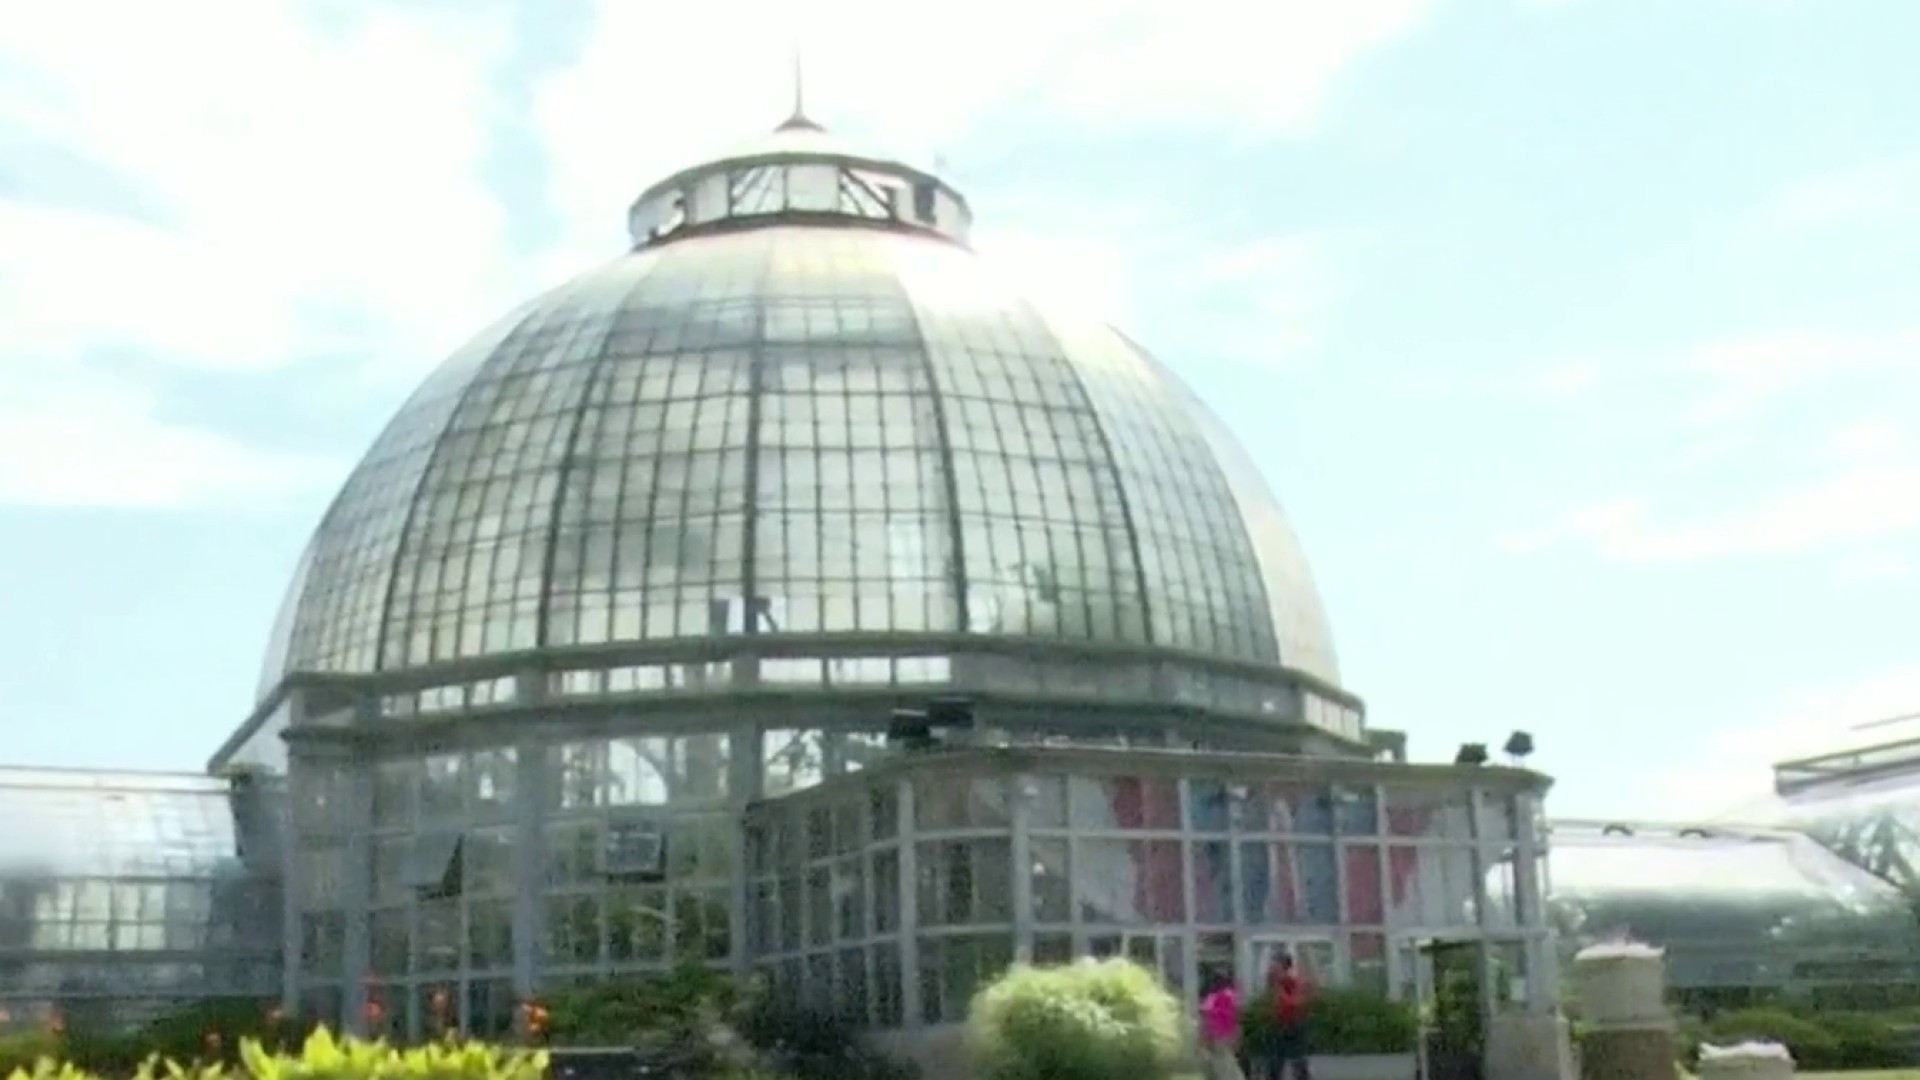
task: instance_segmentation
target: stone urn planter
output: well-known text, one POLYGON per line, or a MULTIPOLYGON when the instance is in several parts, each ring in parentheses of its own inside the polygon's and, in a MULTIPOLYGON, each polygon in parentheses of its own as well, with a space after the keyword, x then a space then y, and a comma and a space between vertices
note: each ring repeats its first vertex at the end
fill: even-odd
POLYGON ((1574 962, 1575 985, 1581 1011, 1591 1029, 1582 1052, 1580 1065, 1584 1080, 1677 1080, 1679 1074, 1673 1046, 1674 1021, 1665 1003, 1664 951, 1649 945, 1623 942, 1590 946, 1578 953, 1574 962))
POLYGON ((1751 1041, 1730 1046, 1703 1044, 1700 1048, 1696 1072, 1699 1080, 1791 1080, 1795 1072, 1795 1063, 1788 1048, 1778 1043, 1763 1041, 1751 1041))

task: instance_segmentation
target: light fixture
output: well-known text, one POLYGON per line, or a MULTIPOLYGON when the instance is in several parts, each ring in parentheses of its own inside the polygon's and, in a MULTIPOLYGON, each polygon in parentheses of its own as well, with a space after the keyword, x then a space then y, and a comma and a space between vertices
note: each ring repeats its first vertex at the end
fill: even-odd
POLYGON ((1502 751, 1517 765, 1521 763, 1534 752, 1535 747, 1533 738, 1530 733, 1520 730, 1516 730, 1509 735, 1502 751))

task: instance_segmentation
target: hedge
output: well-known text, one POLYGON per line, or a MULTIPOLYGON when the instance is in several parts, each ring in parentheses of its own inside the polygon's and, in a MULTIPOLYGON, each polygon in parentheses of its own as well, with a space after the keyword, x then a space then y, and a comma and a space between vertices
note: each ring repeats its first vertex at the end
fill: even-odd
MULTIPOLYGON (((1380 994, 1350 987, 1330 986, 1314 990, 1307 1011, 1307 1040, 1310 1052, 1316 1055, 1369 1055, 1410 1053, 1415 1050, 1418 1037, 1418 1014, 1410 1003, 1393 1001, 1380 994)), ((1250 999, 1242 1010, 1241 1026, 1243 1037, 1258 1044, 1273 1024, 1275 1015, 1270 995, 1263 993, 1250 999)))

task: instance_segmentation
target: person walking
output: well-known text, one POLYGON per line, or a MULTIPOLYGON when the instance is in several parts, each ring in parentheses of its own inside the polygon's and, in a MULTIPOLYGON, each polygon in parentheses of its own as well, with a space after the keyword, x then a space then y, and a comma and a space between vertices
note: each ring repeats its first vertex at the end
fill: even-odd
POLYGON ((1289 954, 1280 953, 1274 959, 1268 973, 1267 986, 1273 1011, 1271 1033, 1264 1056, 1263 1069, 1266 1080, 1285 1080, 1290 1071, 1294 1080, 1311 1080, 1308 1057, 1309 1051, 1306 1028, 1308 1013, 1308 988, 1289 954))
POLYGON ((1239 999, 1230 975, 1216 971, 1210 978, 1200 1003, 1200 1028, 1202 1059, 1207 1080, 1246 1080, 1237 1056, 1240 1027, 1239 999))

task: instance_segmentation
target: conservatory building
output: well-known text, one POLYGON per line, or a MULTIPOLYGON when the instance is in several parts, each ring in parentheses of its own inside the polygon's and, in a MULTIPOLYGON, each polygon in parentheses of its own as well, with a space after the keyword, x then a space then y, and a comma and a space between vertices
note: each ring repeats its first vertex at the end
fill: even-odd
POLYGON ((1286 949, 1319 977, 1417 994, 1428 943, 1466 943, 1519 1006, 1551 1010, 1551 957, 1539 888, 1543 776, 1499 765, 1410 766, 1341 683, 1325 615, 1300 549, 1275 499, 1236 442, 1170 371, 1119 330, 1052 311, 1012 292, 969 250, 970 204, 937 175, 850 147, 798 114, 763 139, 670 176, 637 198, 628 253, 523 305, 454 354, 404 404, 326 511, 292 582, 257 708, 214 759, 215 770, 285 773, 290 807, 282 992, 290 1009, 376 1031, 417 1032, 448 1001, 469 1031, 505 1030, 521 1004, 559 985, 702 963, 768 975, 885 1029, 952 1021, 976 985, 1013 959, 1119 953, 1151 963, 1186 991, 1216 966, 1252 982, 1269 955, 1286 949), (903 737, 899 716, 958 703, 967 722, 903 737))

